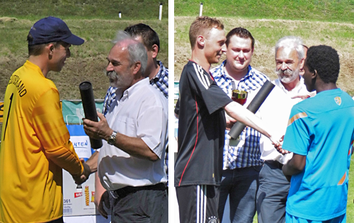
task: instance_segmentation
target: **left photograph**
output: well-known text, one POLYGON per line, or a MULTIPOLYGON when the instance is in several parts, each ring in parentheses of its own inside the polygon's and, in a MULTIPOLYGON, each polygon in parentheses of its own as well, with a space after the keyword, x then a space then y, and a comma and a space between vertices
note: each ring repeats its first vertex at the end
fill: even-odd
POLYGON ((68 223, 81 222, 95 223, 124 222, 168 222, 168 97, 169 93, 168 48, 168 1, 109 1, 111 2, 83 0, 74 2, 58 1, 49 3, 40 1, 29 2, 19 1, 5 2, 0 17, 0 159, 0 221, 5 223, 28 222, 68 223))

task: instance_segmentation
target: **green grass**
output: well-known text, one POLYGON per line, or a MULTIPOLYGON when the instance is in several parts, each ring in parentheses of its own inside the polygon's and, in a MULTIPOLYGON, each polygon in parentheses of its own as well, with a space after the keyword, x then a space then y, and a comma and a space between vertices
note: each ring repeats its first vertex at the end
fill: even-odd
MULTIPOLYGON (((51 15, 59 17, 66 21, 73 33, 83 37, 86 41, 84 45, 71 48, 72 54, 62 72, 50 74, 58 88, 62 99, 75 99, 80 98, 77 86, 81 81, 88 80, 94 83, 94 90, 95 98, 102 98, 108 86, 108 82, 103 73, 106 63, 106 57, 111 46, 111 41, 118 29, 123 29, 128 25, 140 22, 148 24, 160 35, 161 49, 158 58, 168 65, 167 17, 168 0, 144 0, 52 0, 48 1, 38 0, 0 0, 0 17, 9 17, 0 19, 0 101, 2 101, 8 79, 15 69, 22 65, 26 58, 27 54, 26 36, 31 25, 40 18, 51 15), (162 21, 158 21, 158 5, 163 2, 163 10, 162 21), (122 19, 117 18, 120 10, 122 14, 122 19)), ((301 36, 308 45, 312 45, 320 43, 334 45, 340 50, 340 57, 349 60, 348 64, 352 64, 351 60, 354 56, 354 33, 353 29, 354 13, 354 0, 224 0, 174 0, 174 10, 176 16, 189 16, 184 20, 178 20, 175 25, 175 46, 187 46, 174 56, 184 55, 184 59, 176 61, 182 65, 190 55, 190 48, 188 42, 188 29, 191 22, 199 13, 199 4, 203 1, 203 15, 221 18, 225 24, 225 30, 227 31, 236 26, 243 26, 250 30, 256 39, 256 46, 255 53, 252 63, 256 67, 265 70, 267 74, 273 73, 274 67, 273 57, 274 53, 272 48, 279 37, 292 34, 301 36), (275 18, 277 21, 266 20, 275 18), (323 22, 338 22, 336 23, 321 23, 323 22), (288 20, 298 20, 294 22, 288 20)), ((349 175, 349 189, 347 211, 347 222, 354 222, 354 181, 353 162, 349 175)), ((346 79, 341 80, 343 86, 352 96, 354 93, 353 81, 348 77, 353 76, 353 68, 340 70, 346 79)), ((169 64, 170 69, 177 65, 169 64)), ((175 76, 181 73, 175 71, 175 76)))
POLYGON ((44 0, 10 0, 12 1, 1 0, 0 15, 20 18, 25 19, 37 20, 43 16, 57 16, 65 19, 69 18, 90 19, 96 18, 111 19, 117 19, 119 15, 120 11, 123 19, 145 19, 143 20, 158 18, 159 14, 159 6, 161 2, 163 4, 162 17, 167 19, 168 11, 168 0, 44 0))
POLYGON ((203 15, 206 15, 214 17, 233 17, 253 19, 258 18, 280 19, 301 20, 331 21, 352 23, 354 20, 354 0, 250 0, 206 0, 202 1, 198 0, 174 0, 175 10, 175 15, 180 16, 186 16, 199 15, 199 10, 200 2, 203 2, 203 15))
POLYGON ((36 0, 0 0, 0 101, 3 101, 3 97, 8 79, 13 72, 24 63, 27 58, 27 46, 26 37, 30 28, 34 22, 41 18, 48 16, 54 16, 59 17, 65 21, 73 33, 85 39, 85 43, 81 46, 71 46, 71 57, 66 61, 66 65, 60 73, 49 72, 48 78, 52 79, 59 90, 61 99, 80 99, 80 94, 77 87, 83 81, 91 81, 93 84, 94 95, 96 99, 103 98, 108 87, 109 83, 103 72, 106 65, 106 58, 112 45, 111 40, 115 37, 117 30, 123 29, 127 26, 142 22, 148 24, 158 33, 160 40, 160 51, 158 57, 168 68, 168 0, 52 0, 48 1, 36 0), (160 2, 163 4, 162 17, 161 22, 159 19, 160 2), (119 12, 121 12, 121 18, 119 18, 119 12))
MULTIPOLYGON (((296 35, 301 37, 308 46, 322 44, 334 46, 339 52, 341 61, 341 73, 338 81, 341 88, 347 91, 350 95, 354 95, 353 78, 354 69, 352 63, 354 48, 354 0, 316 0, 314 1, 302 0, 206 0, 202 1, 192 0, 175 0, 175 55, 175 80, 178 80, 183 66, 190 57, 190 49, 188 37, 188 31, 190 24, 199 13, 200 2, 203 2, 203 15, 220 18, 225 25, 225 32, 229 31, 232 27, 242 26, 250 30, 256 40, 255 53, 252 59, 252 65, 273 78, 277 78, 274 74, 274 45, 279 38, 286 35, 296 35)), ((354 222, 354 161, 352 161, 349 173, 349 187, 347 209, 347 222, 354 222)), ((256 216, 253 222, 257 222, 256 216)))

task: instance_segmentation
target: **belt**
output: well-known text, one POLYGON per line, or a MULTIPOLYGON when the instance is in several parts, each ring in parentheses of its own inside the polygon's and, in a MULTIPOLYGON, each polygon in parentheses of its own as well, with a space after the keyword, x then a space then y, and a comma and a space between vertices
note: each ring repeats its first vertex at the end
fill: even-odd
POLYGON ((281 162, 270 160, 266 160, 265 163, 267 163, 271 166, 274 166, 280 169, 282 169, 283 165, 284 164, 279 163, 281 162))
POLYGON ((135 187, 131 186, 127 186, 116 190, 110 191, 112 196, 116 199, 125 197, 126 196, 129 194, 134 193, 141 190, 162 190, 160 191, 166 190, 166 184, 164 183, 160 183, 153 185, 139 186, 135 187))

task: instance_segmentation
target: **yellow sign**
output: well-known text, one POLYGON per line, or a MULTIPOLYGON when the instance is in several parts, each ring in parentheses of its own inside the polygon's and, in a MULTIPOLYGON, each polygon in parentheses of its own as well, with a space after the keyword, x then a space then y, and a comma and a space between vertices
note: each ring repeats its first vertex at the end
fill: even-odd
POLYGON ((3 121, 3 115, 4 103, 2 102, 0 102, 0 123, 4 122, 3 121))

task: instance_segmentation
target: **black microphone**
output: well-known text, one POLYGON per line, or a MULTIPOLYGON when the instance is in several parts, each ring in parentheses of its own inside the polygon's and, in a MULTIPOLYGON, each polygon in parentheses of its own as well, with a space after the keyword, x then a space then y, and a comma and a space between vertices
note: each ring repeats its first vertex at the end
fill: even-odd
MULTIPOLYGON (((94 97, 92 88, 92 84, 88 81, 83 81, 85 82, 80 83, 79 87, 82 101, 82 103, 85 115, 85 118, 89 119, 89 120, 97 122, 99 120, 98 119, 94 97)), ((94 149, 98 149, 98 148, 102 147, 102 140, 100 139, 94 139, 90 138, 91 147, 94 149)))
MULTIPOLYGON (((267 80, 263 85, 259 91, 247 107, 247 109, 254 113, 257 111, 273 89, 275 85, 271 83, 271 82, 267 80)), ((229 132, 229 136, 233 139, 237 139, 243 130, 243 129, 247 126, 242 123, 243 122, 237 121, 233 126, 229 132)))

